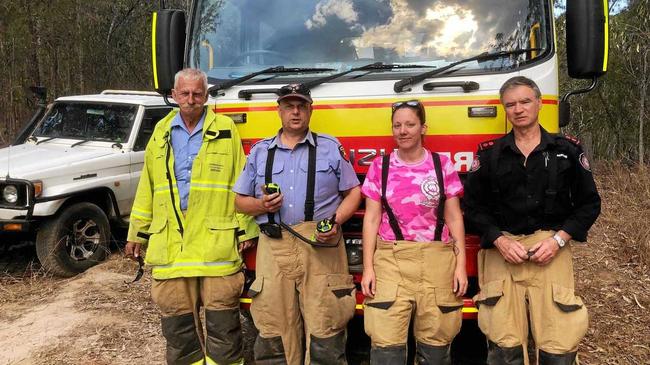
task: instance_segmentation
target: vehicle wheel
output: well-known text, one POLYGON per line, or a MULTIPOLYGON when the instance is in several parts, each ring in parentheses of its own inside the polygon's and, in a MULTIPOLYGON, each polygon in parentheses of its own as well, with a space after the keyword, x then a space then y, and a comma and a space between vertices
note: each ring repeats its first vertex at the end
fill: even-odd
POLYGON ((44 222, 38 230, 36 241, 36 247, 37 255, 43 267, 48 271, 58 276, 69 277, 84 271, 105 259, 109 250, 110 226, 106 215, 97 205, 90 203, 79 203, 67 207, 55 217, 44 222))

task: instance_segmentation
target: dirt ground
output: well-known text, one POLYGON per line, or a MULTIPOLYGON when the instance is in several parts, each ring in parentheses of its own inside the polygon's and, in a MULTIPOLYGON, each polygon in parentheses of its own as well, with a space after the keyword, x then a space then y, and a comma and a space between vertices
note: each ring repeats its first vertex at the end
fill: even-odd
MULTIPOLYGON (((138 265, 122 259, 118 251, 108 261, 74 278, 58 279, 43 274, 27 253, 34 248, 24 247, 14 257, 20 256, 23 261, 20 265, 8 264, 7 252, 0 259, 0 302, 0 364, 164 364, 164 346, 157 309, 149 299, 150 277, 147 273, 137 284, 124 284, 133 279, 138 265)), ((640 179, 635 173, 611 175, 606 168, 599 178, 599 188, 604 201, 603 213, 590 233, 588 245, 574 245, 577 292, 586 301, 590 314, 590 329, 579 350, 581 364, 650 364, 650 277, 648 266, 642 263, 650 254, 647 240, 649 229, 646 221, 650 215, 650 184, 641 187, 629 186, 628 192, 620 186, 640 179)))

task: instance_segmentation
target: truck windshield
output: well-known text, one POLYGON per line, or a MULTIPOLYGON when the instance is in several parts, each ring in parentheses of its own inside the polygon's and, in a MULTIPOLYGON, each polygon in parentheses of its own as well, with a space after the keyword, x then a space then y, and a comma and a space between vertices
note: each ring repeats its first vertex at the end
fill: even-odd
POLYGON ((32 135, 38 137, 51 137, 79 139, 94 141, 127 142, 138 108, 134 105, 125 105, 90 103, 65 103, 57 102, 42 119, 32 135))
MULTIPOLYGON (((455 74, 481 73, 519 67, 551 52, 550 7, 548 0, 302 0, 200 0, 195 2, 188 59, 190 65, 206 71, 211 79, 228 80, 276 65, 288 67, 320 67, 334 69, 333 73, 375 62, 429 66, 436 69, 473 55, 521 49, 539 49, 509 57, 467 64, 455 74)), ((398 68, 386 72, 395 73, 397 78, 423 70, 398 68)), ((297 76, 280 75, 275 78, 297 76)))

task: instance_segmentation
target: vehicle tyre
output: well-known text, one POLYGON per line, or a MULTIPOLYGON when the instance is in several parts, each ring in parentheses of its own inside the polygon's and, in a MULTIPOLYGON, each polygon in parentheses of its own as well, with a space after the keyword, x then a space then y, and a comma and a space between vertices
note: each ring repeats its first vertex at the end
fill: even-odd
POLYGON ((70 277, 84 271, 105 259, 109 250, 110 226, 107 216, 97 205, 83 202, 75 204, 67 207, 53 218, 43 222, 38 231, 36 239, 36 247, 37 255, 44 269, 57 276, 70 277))

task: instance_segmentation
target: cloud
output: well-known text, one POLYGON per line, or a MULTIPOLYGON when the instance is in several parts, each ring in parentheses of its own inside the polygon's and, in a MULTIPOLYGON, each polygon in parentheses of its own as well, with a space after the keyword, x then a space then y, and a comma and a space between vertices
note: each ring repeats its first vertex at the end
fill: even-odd
POLYGON ((347 24, 354 24, 358 19, 358 15, 354 9, 352 0, 325 0, 319 2, 316 6, 315 14, 310 19, 305 22, 307 29, 322 28, 327 24, 327 18, 333 16, 341 20, 347 24))

